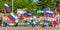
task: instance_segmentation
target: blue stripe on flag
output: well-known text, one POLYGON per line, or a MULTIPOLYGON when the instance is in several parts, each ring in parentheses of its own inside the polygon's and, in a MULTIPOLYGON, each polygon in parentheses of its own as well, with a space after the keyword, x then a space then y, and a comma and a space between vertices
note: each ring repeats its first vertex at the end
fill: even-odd
POLYGON ((4 6, 4 8, 11 9, 7 6, 4 6))
POLYGON ((14 18, 11 14, 9 15, 12 19, 16 20, 15 17, 14 18))

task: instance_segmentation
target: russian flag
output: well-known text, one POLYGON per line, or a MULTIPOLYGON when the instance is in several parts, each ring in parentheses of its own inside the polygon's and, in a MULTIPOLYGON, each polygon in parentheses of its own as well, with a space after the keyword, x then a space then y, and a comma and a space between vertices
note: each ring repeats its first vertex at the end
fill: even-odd
POLYGON ((11 12, 8 5, 6 4, 4 4, 4 8, 1 10, 3 10, 9 13, 11 12))
POLYGON ((54 12, 57 12, 56 2, 55 4, 54 2, 54 10, 53 8, 54 12))
POLYGON ((51 14, 52 16, 53 12, 51 11, 46 11, 45 14, 51 14))
POLYGON ((45 14, 46 17, 53 17, 53 12, 51 11, 46 11, 45 14))
POLYGON ((24 14, 25 18, 30 18, 31 16, 31 14, 27 13, 28 14, 24 14))
POLYGON ((12 22, 13 24, 14 22, 16 19, 16 18, 13 13, 10 13, 8 17, 12 22))

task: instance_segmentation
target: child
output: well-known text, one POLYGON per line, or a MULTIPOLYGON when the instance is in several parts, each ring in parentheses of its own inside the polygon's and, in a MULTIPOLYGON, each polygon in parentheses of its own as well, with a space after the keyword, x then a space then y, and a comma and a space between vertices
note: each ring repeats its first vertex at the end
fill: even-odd
POLYGON ((19 18, 20 22, 20 26, 23 25, 22 23, 24 19, 24 16, 22 14, 19 18))
POLYGON ((30 24, 33 28, 34 26, 34 22, 33 24, 34 20, 32 16, 30 19, 30 22, 31 20, 30 24))
POLYGON ((45 20, 43 24, 43 27, 46 27, 48 24, 47 20, 45 20))
POLYGON ((16 19, 14 23, 15 26, 18 26, 18 17, 17 16, 15 17, 16 19))
POLYGON ((27 26, 28 24, 28 20, 27 22, 28 18, 25 18, 24 22, 25 20, 24 24, 25 22, 24 26, 27 26))
POLYGON ((56 16, 54 18, 53 25, 55 28, 58 24, 58 20, 57 22, 56 16))
POLYGON ((5 16, 7 15, 4 15, 4 23, 3 24, 5 27, 9 25, 7 21, 9 19, 5 16))
POLYGON ((18 20, 15 20, 14 25, 17 26, 18 26, 18 20))
POLYGON ((36 20, 36 24, 34 24, 38 26, 40 23, 40 16, 38 15, 36 20))
POLYGON ((46 27, 48 24, 49 23, 48 18, 45 20, 44 19, 43 27, 46 27))
POLYGON ((53 21, 53 23, 55 28, 58 24, 58 22, 57 21, 53 21))

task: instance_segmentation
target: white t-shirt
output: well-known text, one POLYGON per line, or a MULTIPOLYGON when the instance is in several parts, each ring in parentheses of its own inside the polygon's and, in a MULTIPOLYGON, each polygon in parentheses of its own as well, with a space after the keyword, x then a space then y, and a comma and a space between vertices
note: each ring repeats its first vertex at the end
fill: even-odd
POLYGON ((31 20, 33 20, 32 16, 30 19, 31 20))
POLYGON ((9 19, 5 17, 4 16, 4 21, 7 21, 9 19))
MULTIPOLYGON (((33 20, 34 20, 31 16, 30 20, 33 20)), ((31 22, 32 21, 30 21, 30 22, 31 22)))
POLYGON ((18 20, 15 20, 16 23, 18 23, 18 20))
POLYGON ((18 17, 14 17, 16 18, 15 22, 18 23, 18 17))

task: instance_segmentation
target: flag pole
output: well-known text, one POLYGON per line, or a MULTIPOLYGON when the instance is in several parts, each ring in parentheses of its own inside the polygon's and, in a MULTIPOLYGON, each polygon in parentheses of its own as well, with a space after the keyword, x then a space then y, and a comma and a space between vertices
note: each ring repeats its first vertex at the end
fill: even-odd
POLYGON ((6 11, 4 11, 4 15, 6 15, 6 11))
POLYGON ((13 0, 12 1, 12 14, 13 12, 13 0))

